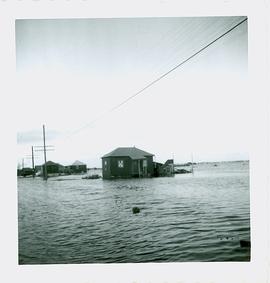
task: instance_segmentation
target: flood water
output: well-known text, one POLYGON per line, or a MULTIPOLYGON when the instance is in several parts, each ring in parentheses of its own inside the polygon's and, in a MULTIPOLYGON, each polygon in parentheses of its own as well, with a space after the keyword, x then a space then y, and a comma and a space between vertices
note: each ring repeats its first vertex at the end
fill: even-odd
POLYGON ((195 166, 193 174, 180 174, 172 177, 105 181, 101 179, 93 180, 85 180, 80 176, 62 176, 50 178, 46 182, 39 178, 18 178, 18 210, 19 264, 90 263, 156 262, 217 261, 250 261, 250 248, 241 248, 238 240, 250 240, 249 162, 244 162, 203 163, 195 166), (140 213, 133 214, 132 209, 135 205, 140 208, 140 213))

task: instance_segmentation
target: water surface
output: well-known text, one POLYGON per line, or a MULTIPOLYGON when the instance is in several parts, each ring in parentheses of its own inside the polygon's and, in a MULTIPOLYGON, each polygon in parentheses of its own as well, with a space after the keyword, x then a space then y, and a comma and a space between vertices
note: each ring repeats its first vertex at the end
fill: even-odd
POLYGON ((174 175, 175 177, 105 181, 101 179, 95 180, 84 180, 79 176, 62 176, 49 178, 47 182, 39 178, 18 178, 18 220, 19 242, 19 264, 87 263, 158 262, 213 261, 250 261, 250 248, 240 248, 239 239, 250 240, 249 166, 248 162, 225 162, 223 163, 206 163, 195 166, 195 174, 174 175), (136 205, 141 209, 139 214, 133 214, 131 209, 136 205))

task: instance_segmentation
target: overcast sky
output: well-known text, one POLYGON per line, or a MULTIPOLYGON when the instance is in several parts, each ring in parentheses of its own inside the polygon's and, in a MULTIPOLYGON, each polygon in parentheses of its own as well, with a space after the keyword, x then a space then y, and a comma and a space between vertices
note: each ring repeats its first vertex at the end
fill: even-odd
MULTIPOLYGON (((184 60, 244 19, 240 17, 154 18, 26 20, 16 20, 16 44, 18 107, 18 163, 25 156, 31 154, 31 145, 42 145, 42 124, 46 125, 47 143, 55 146, 55 151, 48 152, 48 159, 65 165, 80 160, 91 166, 101 166, 100 157, 119 146, 135 146, 154 154, 157 161, 164 162, 173 156, 176 162, 190 161, 192 153, 195 161, 212 161, 248 159, 249 145, 249 128, 251 107, 247 90, 248 53, 247 22, 245 22, 192 59, 128 102, 111 113, 111 109, 184 60)), ((36 164, 41 164, 43 160, 42 156, 36 159, 36 164)))

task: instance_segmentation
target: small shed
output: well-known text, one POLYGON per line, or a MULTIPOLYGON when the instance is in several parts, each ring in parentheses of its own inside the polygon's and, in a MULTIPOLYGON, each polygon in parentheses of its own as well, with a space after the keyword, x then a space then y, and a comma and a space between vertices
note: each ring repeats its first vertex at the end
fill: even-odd
POLYGON ((156 162, 154 162, 154 176, 159 177, 165 177, 174 176, 174 160, 172 159, 168 159, 164 164, 156 162))
POLYGON ((102 167, 103 179, 123 178, 142 177, 153 177, 154 171, 153 158, 154 154, 144 151, 135 147, 119 147, 107 154, 102 157, 102 167))

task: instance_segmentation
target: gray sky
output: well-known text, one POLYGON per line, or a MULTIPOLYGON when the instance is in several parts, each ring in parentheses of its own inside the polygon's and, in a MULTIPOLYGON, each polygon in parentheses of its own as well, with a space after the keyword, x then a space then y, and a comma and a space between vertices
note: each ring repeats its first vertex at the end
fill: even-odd
MULTIPOLYGON (((18 160, 31 153, 31 145, 42 145, 42 124, 46 124, 48 144, 55 144, 55 152, 48 152, 48 159, 66 164, 78 159, 85 162, 90 166, 101 166, 100 157, 118 146, 135 146, 155 154, 157 161, 163 162, 173 156, 176 162, 189 161, 193 152, 195 161, 248 159, 250 113, 251 107, 247 93, 248 43, 246 22, 212 45, 201 53, 114 112, 108 113, 110 109, 138 91, 146 85, 184 60, 245 18, 243 17, 200 17, 195 18, 153 18, 26 20, 16 20, 16 52, 19 98, 17 111, 20 118, 18 122, 18 160), (89 123, 89 126, 77 131, 89 123)), ((42 163, 44 159, 40 158, 35 163, 42 163)))

